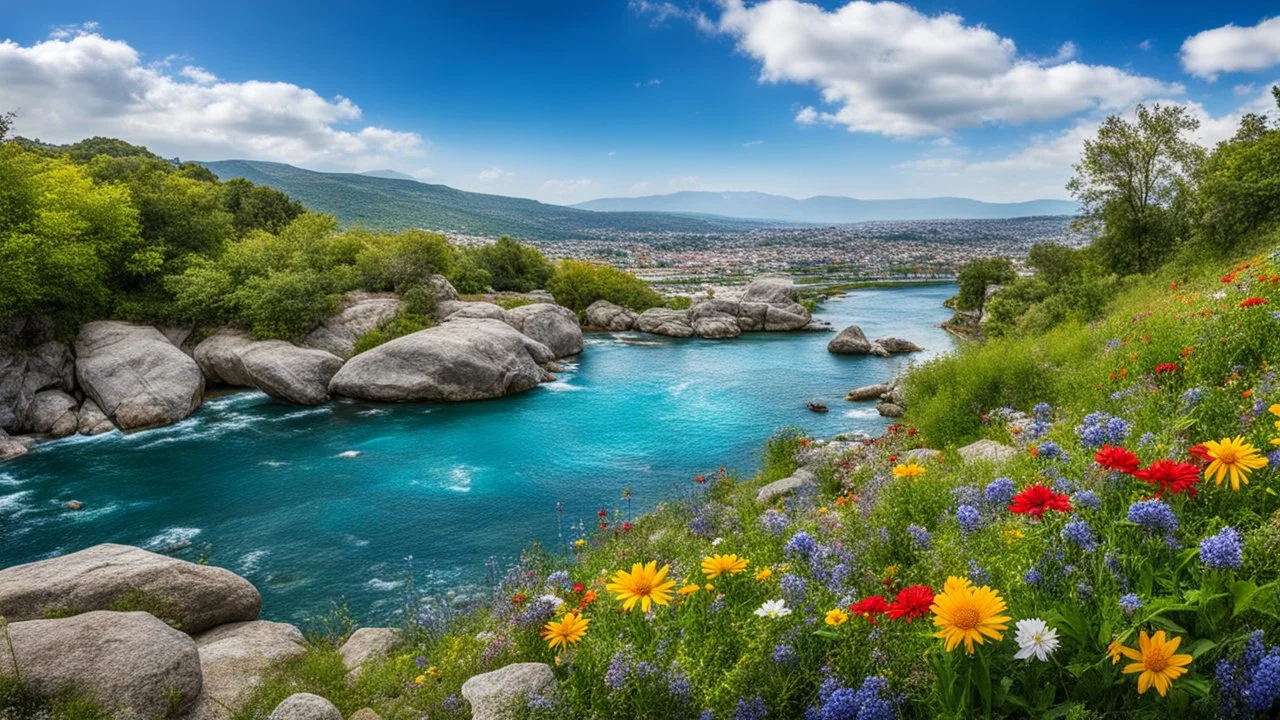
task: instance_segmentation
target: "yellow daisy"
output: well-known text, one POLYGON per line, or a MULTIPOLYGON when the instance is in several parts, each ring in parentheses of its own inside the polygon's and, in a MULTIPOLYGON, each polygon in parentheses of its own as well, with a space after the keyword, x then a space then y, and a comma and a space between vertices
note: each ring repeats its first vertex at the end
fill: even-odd
POLYGON ((687 584, 677 590, 677 593, 682 596, 687 596, 696 593, 701 589, 699 585, 695 584, 687 584))
POLYGON ((915 478, 927 472, 924 467, 913 461, 908 463, 896 465, 893 469, 893 475, 898 478, 915 478))
POLYGON ((1224 438, 1220 441, 1208 441, 1203 444, 1204 452, 1211 461, 1205 472, 1206 479, 1212 477, 1217 485, 1221 485, 1224 479, 1229 476, 1232 490, 1237 492, 1241 483, 1248 484, 1248 473, 1266 466, 1269 462, 1259 451, 1250 444, 1245 442, 1242 435, 1234 438, 1224 438))
POLYGON ((769 579, 773 575, 773 570, 769 567, 763 567, 756 572, 754 576, 757 581, 764 581, 769 579))
POLYGON ((949 653, 963 641, 967 653, 973 653, 973 643, 983 644, 987 638, 999 641, 1011 618, 1003 614, 1008 608, 998 592, 987 586, 975 587, 966 579, 951 576, 945 584, 943 593, 936 596, 931 609, 935 616, 934 623, 939 629, 934 636, 946 640, 946 649, 949 653))
POLYGON ((607 590, 615 594, 616 599, 623 602, 623 609, 629 611, 639 602, 643 612, 648 612, 653 604, 665 606, 671 602, 671 591, 675 584, 675 580, 665 580, 670 567, 665 565, 660 570, 656 567, 656 560, 644 565, 635 562, 630 572, 620 570, 615 573, 611 582, 606 585, 607 590))
POLYGON ((700 567, 708 579, 714 579, 725 573, 734 574, 742 572, 747 566, 749 562, 746 558, 740 558, 735 554, 722 555, 718 554, 703 559, 700 567))
POLYGON ((541 633, 541 637, 547 640, 550 649, 555 650, 558 646, 565 649, 581 640, 585 636, 590 620, 582 617, 578 612, 574 611, 566 614, 561 620, 548 622, 541 633))
POLYGON ((1169 687, 1176 678, 1187 672, 1186 666, 1192 662, 1193 658, 1190 654, 1174 654, 1182 638, 1177 637, 1167 641, 1165 631, 1157 631, 1151 638, 1142 630, 1139 639, 1139 650, 1125 647, 1120 649, 1126 657, 1136 661, 1122 669, 1125 674, 1140 673, 1137 688, 1140 695, 1153 686, 1162 697, 1166 695, 1169 687))
POLYGON ((828 625, 833 626, 839 626, 845 623, 848 619, 848 614, 839 608, 830 610, 826 613, 824 622, 828 625))

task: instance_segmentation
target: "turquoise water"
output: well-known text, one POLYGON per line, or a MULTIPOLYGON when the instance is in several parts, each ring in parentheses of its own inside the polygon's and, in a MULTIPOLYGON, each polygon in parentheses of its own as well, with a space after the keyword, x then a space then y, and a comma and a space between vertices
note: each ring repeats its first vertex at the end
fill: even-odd
MULTIPOLYGON (((558 534, 556 503, 562 503, 566 538, 580 521, 590 527, 600 507, 618 508, 623 487, 632 487, 637 513, 691 484, 693 476, 725 465, 749 474, 757 465, 760 445, 777 427, 798 425, 821 437, 845 431, 878 432, 887 424, 869 404, 847 403, 842 396, 852 387, 886 380, 907 358, 834 357, 825 350, 828 333, 750 334, 724 341, 668 339, 644 335, 590 335, 581 358, 551 383, 521 395, 480 403, 449 405, 372 405, 342 401, 310 409, 281 404, 256 391, 211 398, 194 416, 169 428, 55 441, 0 467, 0 567, 35 560, 105 542, 134 544, 192 559, 203 556, 252 580, 263 592, 265 618, 300 621, 322 614, 340 596, 365 621, 390 615, 399 603, 407 556, 413 556, 417 584, 439 591, 484 581, 487 558, 510 559, 533 539, 555 544, 558 534), (828 414, 810 413, 804 406, 812 398, 830 405, 828 414), (72 497, 87 504, 79 513, 62 509, 72 497)), ((930 350, 914 359, 951 348, 951 338, 935 325, 950 315, 941 304, 954 290, 952 286, 859 291, 825 306, 818 315, 839 328, 857 322, 872 338, 890 333, 912 339, 930 350)))

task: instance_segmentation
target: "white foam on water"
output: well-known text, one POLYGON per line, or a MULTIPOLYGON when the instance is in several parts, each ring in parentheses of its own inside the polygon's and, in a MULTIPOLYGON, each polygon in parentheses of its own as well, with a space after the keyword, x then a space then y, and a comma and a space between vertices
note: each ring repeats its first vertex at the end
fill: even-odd
POLYGON ((671 386, 669 389, 672 395, 678 396, 688 389, 692 383, 689 379, 671 386))
POLYGON ((9 473, 0 473, 0 486, 16 486, 21 485, 23 481, 18 479, 9 473))
POLYGON ((33 490, 21 491, 0 497, 0 512, 7 513, 15 516, 24 512, 29 509, 23 501, 24 498, 34 494, 33 490))
POLYGON ((323 414, 332 412, 331 408, 327 406, 321 406, 294 411, 278 417, 279 420, 289 420, 301 418, 319 414, 323 414))
POLYGON ((98 507, 88 506, 84 509, 77 511, 67 511, 59 517, 64 517, 75 522, 86 522, 94 520, 102 516, 107 515, 117 510, 119 507, 116 503, 112 503, 98 507))
POLYGON ((271 460, 264 460, 258 464, 273 468, 280 467, 289 465, 289 462, 285 461, 271 460))
POLYGON ((184 547, 190 544, 201 532, 200 528, 172 527, 163 531, 144 543, 144 547, 155 550, 166 550, 172 548, 184 547))
POLYGON ((344 539, 357 547, 363 547, 369 545, 369 540, 357 538, 356 536, 349 534, 345 534, 344 539))
POLYGON ((371 589, 379 591, 389 591, 400 587, 403 585, 403 581, 386 581, 376 578, 372 578, 364 584, 371 589))
POLYGON ((585 387, 573 385, 562 379, 557 380, 549 383, 544 383, 541 387, 554 392, 569 392, 586 390, 585 387))
POLYGON ((858 419, 873 419, 879 416, 878 411, 873 407, 867 408, 856 408, 842 412, 842 417, 858 419))
POLYGON ((358 457, 361 453, 361 451, 355 450, 347 450, 339 453, 337 457, 342 458, 353 458, 358 457))
POLYGON ((250 552, 241 557, 239 563, 238 568, 240 573, 251 573, 258 569, 260 561, 269 554, 269 550, 265 549, 258 549, 250 552))
POLYGON ((472 480, 469 468, 465 466, 459 465, 451 469, 450 474, 450 478, 453 484, 447 485, 447 489, 457 492, 470 492, 472 480))
POLYGON ((356 414, 360 416, 377 416, 387 414, 391 411, 387 409, 383 408, 372 408, 359 411, 356 414))

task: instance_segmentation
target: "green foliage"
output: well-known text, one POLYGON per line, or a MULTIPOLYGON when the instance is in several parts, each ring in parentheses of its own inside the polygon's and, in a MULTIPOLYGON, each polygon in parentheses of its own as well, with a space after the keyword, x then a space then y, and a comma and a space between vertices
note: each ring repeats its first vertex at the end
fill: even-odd
POLYGON ((493 244, 480 247, 475 254, 479 264, 489 274, 489 283, 495 291, 529 292, 535 289, 543 288, 554 272, 554 267, 540 251, 532 247, 503 236, 493 244))
POLYGON ((102 707, 94 698, 73 688, 67 688, 51 697, 38 695, 22 681, 11 676, 0 676, 0 720, 25 720, 37 718, 44 720, 113 720, 113 715, 102 707))
POLYGON ((481 264, 477 256, 477 248, 462 248, 458 253, 451 272, 447 277, 459 293, 465 295, 473 295, 488 292, 491 288, 491 277, 489 273, 481 264))
POLYGON ((387 322, 364 333, 355 341, 353 353, 356 355, 395 339, 433 326, 434 322, 429 316, 402 312, 387 322))
POLYGON ((409 230, 394 235, 374 233, 359 233, 363 245, 356 258, 356 265, 360 274, 362 286, 372 290, 391 290, 403 292, 416 285, 422 284, 433 274, 450 275, 453 271, 454 251, 445 236, 418 230, 409 230))
MULTIPOLYGON (((241 236, 254 229, 260 229, 277 234, 305 211, 304 206, 283 193, 267 186, 255 185, 238 177, 223 184, 224 208, 232 214, 232 223, 237 235, 241 236)), ((206 170, 213 178, 211 171, 206 170)))
POLYGON ((959 288, 956 304, 956 309, 969 311, 982 309, 984 302, 987 285, 1001 285, 1011 282, 1017 277, 1012 262, 1006 258, 983 258, 968 262, 960 268, 957 274, 957 281, 959 288))
POLYGON ((664 305, 663 297, 634 275, 610 266, 575 260, 564 260, 557 264, 555 273, 547 284, 547 288, 553 295, 557 303, 582 314, 589 305, 598 300, 604 300, 640 312, 647 309, 664 305))

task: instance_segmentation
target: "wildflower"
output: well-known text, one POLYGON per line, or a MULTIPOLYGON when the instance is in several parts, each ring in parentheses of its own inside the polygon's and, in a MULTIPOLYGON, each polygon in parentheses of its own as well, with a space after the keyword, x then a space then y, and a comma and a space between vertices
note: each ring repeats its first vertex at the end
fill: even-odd
POLYGON ((1038 483, 1014 496, 1009 508, 1012 513, 1029 515, 1038 520, 1042 519, 1044 513, 1049 510, 1053 510, 1061 512, 1069 512, 1071 508, 1068 495, 1062 494, 1057 494, 1042 484, 1038 483))
POLYGON ((1264 298, 1253 296, 1255 297, 1250 297, 1238 303, 1240 308, 1246 308, 1264 305, 1266 305, 1268 301, 1264 298))
POLYGON ((1138 525, 1148 532, 1154 533, 1160 532, 1170 536, 1178 528, 1178 522, 1176 516, 1168 505, 1161 501, 1152 499, 1135 502, 1130 507, 1127 514, 1128 520, 1138 525))
POLYGON ((577 611, 569 611, 561 620, 548 622, 540 636, 547 641, 550 649, 554 650, 558 647, 565 649, 577 643, 585 636, 590 620, 582 617, 577 611))
POLYGON ((829 611, 825 614, 824 623, 830 626, 839 626, 845 623, 849 617, 846 612, 838 608, 829 611))
POLYGON ((893 475, 898 478, 914 478, 918 477, 926 472, 924 467, 912 461, 908 463, 896 465, 893 469, 893 475))
POLYGON ((775 646, 772 656, 773 661, 778 664, 790 666, 796 663, 798 659, 793 647, 788 644, 780 644, 775 646))
POLYGON ((702 589, 698 584, 688 584, 681 587, 677 590, 677 594, 684 596, 692 595, 702 589))
POLYGON ((983 644, 986 637, 999 642, 1010 618, 1000 613, 1006 612, 1006 604, 1001 598, 999 592, 987 586, 975 587, 966 578, 948 577, 943 593, 935 597, 931 609, 935 616, 934 623, 939 629, 934 636, 946 640, 945 650, 949 652, 963 642, 968 653, 973 653, 973 643, 983 644))
POLYGON ((976 532, 981 526, 981 519, 979 511, 971 505, 964 504, 958 507, 956 513, 957 520, 962 530, 966 533, 976 532))
POLYGON ((762 696, 758 695, 749 700, 743 698, 738 701, 732 720, 766 720, 769 716, 769 709, 762 696))
POLYGON ((1122 447, 1116 447, 1106 444, 1096 452, 1094 459, 1097 464, 1107 469, 1132 475, 1139 467, 1139 460, 1132 452, 1122 447))
POLYGON ((704 558, 701 564, 701 568, 705 576, 709 579, 714 579, 725 573, 736 574, 744 571, 749 562, 746 558, 741 558, 733 554, 723 555, 718 554, 704 558))
POLYGON ((1075 517, 1063 526, 1060 537, 1075 544, 1084 552, 1093 552, 1098 545, 1090 525, 1084 520, 1075 517))
POLYGON ((1200 559, 1207 567, 1216 570, 1238 569, 1243 564, 1243 539, 1240 533, 1230 526, 1224 528, 1219 534, 1205 538, 1200 543, 1200 559))
POLYGON ((1112 416, 1101 412, 1096 412, 1088 415, 1084 418, 1081 425, 1077 427, 1077 432, 1081 439, 1082 444, 1087 447, 1099 447, 1105 444, 1120 444, 1129 433, 1131 428, 1129 423, 1121 418, 1112 416))
POLYGON ((987 502, 996 507, 1007 507, 1016 493, 1016 486, 1010 478, 1002 477, 994 480, 985 487, 983 495, 987 502))
POLYGON ((911 538, 914 545, 919 549, 924 550, 929 550, 931 543, 931 535, 928 530, 921 526, 916 524, 911 524, 906 529, 911 538))
POLYGON ((1199 480, 1199 469, 1191 463, 1177 462, 1165 459, 1154 462, 1150 467, 1133 472, 1134 476, 1144 481, 1159 486, 1155 497, 1161 497, 1164 491, 1168 491, 1174 494, 1186 492, 1193 498, 1196 494, 1197 490, 1195 486, 1199 480))
POLYGON ((1010 544, 1025 537, 1021 530, 1017 528, 1009 528, 1001 532, 1007 544, 1010 544))
POLYGON ((723 541, 723 537, 716 537, 711 540, 711 546, 715 547, 719 546, 723 541))
POLYGON ((766 531, 775 536, 780 536, 787 526, 787 520, 785 515, 776 509, 768 509, 760 516, 759 520, 766 531))
POLYGON ((1093 510, 1098 510, 1101 506, 1101 501, 1097 496, 1095 492, 1091 490, 1083 490, 1075 495, 1075 503, 1077 507, 1093 510))
POLYGON ((818 543, 807 533, 803 531, 799 531, 793 535, 791 539, 784 545, 784 552, 788 558, 810 558, 818 548, 818 543))
POLYGON ((765 601, 761 606, 754 611, 754 614, 763 618, 778 619, 790 615, 792 611, 785 606, 785 600, 780 599, 765 601))
POLYGON ((1174 680, 1186 672, 1186 666, 1192 662, 1192 656, 1187 654, 1175 654, 1181 640, 1180 636, 1167 641, 1165 631, 1158 631, 1150 638, 1145 631, 1141 631, 1139 639, 1139 649, 1124 647, 1119 648, 1125 657, 1135 661, 1122 669, 1125 674, 1141 673, 1138 679, 1138 693, 1143 694, 1153 685, 1162 697, 1166 695, 1169 687, 1174 680))
POLYGON ((1014 659, 1029 660, 1033 657, 1043 662, 1047 662, 1050 656, 1055 652, 1059 645, 1056 629, 1048 627, 1042 619, 1034 618, 1017 621, 1015 639, 1019 647, 1018 652, 1014 654, 1014 659))
POLYGON ((1046 459, 1057 459, 1067 463, 1068 458, 1067 453, 1056 442, 1050 441, 1045 441, 1037 447, 1036 456, 1046 459))
POLYGON ((656 565, 656 561, 650 561, 646 566, 636 562, 629 573, 621 570, 617 571, 606 588, 615 595, 617 600, 623 601, 623 609, 629 611, 639 602, 643 612, 648 612, 652 604, 667 605, 671 599, 671 590, 675 585, 675 580, 665 580, 670 567, 665 565, 659 570, 656 565))
POLYGON ((755 580, 760 581, 766 581, 772 577, 773 571, 771 567, 763 567, 756 572, 754 576, 755 580))
POLYGON ((1126 616, 1132 616, 1136 611, 1140 610, 1144 605, 1136 593, 1128 593, 1119 597, 1119 605, 1126 616))
POLYGON ((874 621, 874 615, 887 614, 889 604, 885 598, 877 595, 871 595, 849 606, 848 610, 853 615, 860 616, 866 619, 874 621))
POLYGON ((1113 640, 1109 645, 1106 652, 1108 657, 1111 659, 1113 665, 1117 664, 1123 655, 1123 650, 1126 648, 1117 640, 1113 640))
POLYGON ((1161 375, 1167 373, 1177 372, 1179 370, 1179 366, 1175 363, 1160 363, 1155 366, 1154 371, 1155 375, 1161 375))
POLYGON ((587 542, 586 538, 578 538, 574 543, 575 548, 582 548, 586 546, 587 542))
POLYGON ((1248 473, 1266 466, 1267 462, 1253 446, 1245 442, 1243 436, 1233 438, 1224 438, 1220 441, 1208 441, 1203 444, 1205 456, 1211 461, 1205 472, 1206 478, 1212 476, 1216 485, 1221 485, 1224 478, 1229 475, 1232 491, 1238 491, 1240 483, 1248 484, 1248 473))
POLYGON ((790 573, 787 573, 780 578, 779 585, 781 591, 785 598, 790 600, 796 604, 802 603, 807 594, 808 582, 804 577, 790 573))
POLYGON ((426 676, 423 674, 419 674, 421 675, 416 676, 414 681, 415 685, 421 686, 425 684, 426 680, 426 676))
POLYGON ((934 594, 931 588, 925 585, 914 585, 903 589, 896 596, 894 602, 888 605, 886 613, 891 620, 906 619, 909 623, 915 618, 928 612, 934 600, 934 594))
POLYGON ((700 475, 695 476, 695 482, 698 484, 704 484, 706 479, 704 475, 698 474, 700 475))
POLYGON ((579 608, 584 608, 598 599, 598 594, 592 590, 587 590, 583 595, 579 603, 579 608))

